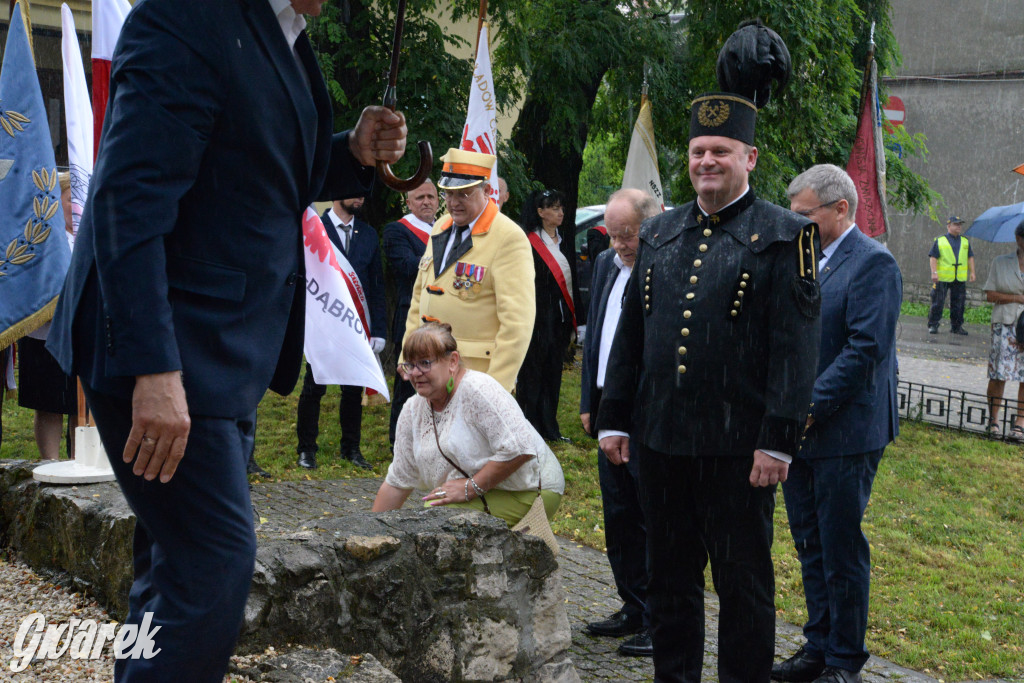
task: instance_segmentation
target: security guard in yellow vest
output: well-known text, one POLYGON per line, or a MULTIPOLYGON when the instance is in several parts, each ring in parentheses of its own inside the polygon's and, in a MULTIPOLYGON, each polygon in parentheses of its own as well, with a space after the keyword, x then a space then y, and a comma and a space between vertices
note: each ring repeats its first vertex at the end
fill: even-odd
POLYGON ((941 318, 947 291, 950 297, 950 311, 951 333, 967 336, 967 332, 963 327, 963 321, 966 297, 966 281, 974 282, 976 278, 975 264, 973 252, 966 237, 961 237, 964 220, 953 214, 947 222, 947 234, 935 239, 929 254, 931 278, 933 283, 928 324, 930 334, 937 334, 939 322, 941 318))

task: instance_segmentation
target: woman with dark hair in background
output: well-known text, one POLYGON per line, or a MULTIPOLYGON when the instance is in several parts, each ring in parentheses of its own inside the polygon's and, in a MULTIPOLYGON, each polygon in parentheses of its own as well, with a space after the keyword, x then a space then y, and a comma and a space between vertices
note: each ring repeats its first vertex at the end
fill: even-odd
POLYGON ((579 294, 575 265, 573 236, 563 239, 558 230, 564 219, 564 195, 556 189, 532 192, 524 203, 520 222, 532 245, 535 273, 536 316, 531 342, 516 382, 517 400, 525 416, 546 441, 569 441, 561 435, 557 419, 557 410, 565 353, 577 325, 576 313, 579 294))

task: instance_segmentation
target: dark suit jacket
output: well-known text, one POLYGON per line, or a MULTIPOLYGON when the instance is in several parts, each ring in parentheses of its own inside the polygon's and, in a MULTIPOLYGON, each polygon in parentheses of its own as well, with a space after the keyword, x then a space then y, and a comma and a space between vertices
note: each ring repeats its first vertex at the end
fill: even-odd
POLYGON ((802 255, 816 250, 814 224, 794 213, 753 197, 753 191, 714 216, 705 219, 693 202, 644 221, 640 231, 640 244, 612 349, 598 417, 601 428, 625 431, 646 448, 670 455, 750 457, 756 448, 795 454, 802 434, 817 366, 820 295, 814 277, 814 261, 802 255))
MULTIPOLYGON (((568 344, 573 332, 573 319, 560 288, 554 276, 537 251, 531 246, 531 253, 534 260, 536 308, 535 321, 530 346, 525 363, 529 363, 537 358, 537 354, 553 345, 564 351, 568 344)), ((575 265, 575 255, 571 252, 572 242, 564 236, 559 248, 569 263, 572 281, 569 293, 573 300, 577 325, 584 324, 586 316, 580 305, 578 274, 575 265)))
POLYGON ((843 240, 820 273, 822 298, 821 341, 817 378, 813 388, 811 413, 815 420, 802 441, 798 457, 815 458, 857 454, 882 449, 898 434, 897 373, 895 330, 902 299, 902 277, 896 261, 886 248, 854 228, 843 240))
POLYGON ((347 133, 332 135, 333 117, 326 87, 305 33, 295 43, 302 64, 294 57, 267 0, 146 0, 135 5, 125 23, 113 58, 109 101, 101 144, 78 240, 48 344, 61 365, 101 393, 130 398, 136 375, 181 370, 191 414, 235 418, 251 415, 267 387, 285 393, 292 389, 298 376, 303 345, 304 302, 300 220, 303 209, 317 198, 335 199, 367 192, 373 176, 349 154, 347 133))
POLYGON ((596 425, 597 411, 597 375, 601 337, 610 291, 620 271, 614 262, 615 250, 607 249, 599 253, 595 262, 591 287, 591 295, 588 316, 589 324, 583 347, 582 364, 580 414, 590 413, 592 431, 595 436, 598 429, 596 425))
POLYGON ((329 214, 333 211, 329 208, 324 213, 321 218, 329 237, 334 245, 344 254, 355 271, 363 288, 367 300, 368 312, 370 319, 370 336, 387 339, 387 330, 386 307, 382 264, 377 233, 367 222, 354 218, 348 253, 343 249, 340 237, 329 214))
POLYGON ((419 263, 426 249, 426 245, 404 225, 398 222, 392 222, 384 227, 381 240, 383 250, 391 266, 395 282, 397 303, 393 325, 393 340, 396 345, 401 345, 412 296, 412 292, 418 272, 419 263))

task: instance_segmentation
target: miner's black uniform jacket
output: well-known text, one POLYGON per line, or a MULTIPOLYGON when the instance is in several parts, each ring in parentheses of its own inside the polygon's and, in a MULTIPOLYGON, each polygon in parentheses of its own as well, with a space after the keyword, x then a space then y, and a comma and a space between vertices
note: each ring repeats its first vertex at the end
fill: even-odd
POLYGON ((817 369, 820 299, 816 273, 820 251, 815 224, 797 214, 754 197, 752 188, 739 201, 708 217, 693 202, 647 220, 641 228, 638 256, 626 289, 622 313, 611 351, 598 419, 602 429, 622 430, 649 449, 673 455, 750 457, 756 447, 795 455, 806 419, 817 369))

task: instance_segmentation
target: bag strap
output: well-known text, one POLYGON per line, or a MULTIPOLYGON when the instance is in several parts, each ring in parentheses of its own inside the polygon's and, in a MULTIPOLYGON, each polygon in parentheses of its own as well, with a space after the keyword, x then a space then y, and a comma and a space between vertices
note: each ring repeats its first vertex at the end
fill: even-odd
MULTIPOLYGON (((439 451, 444 459, 465 477, 471 479, 470 475, 447 455, 444 452, 440 445, 439 440, 435 412, 428 402, 428 408, 431 414, 433 427, 433 431, 435 438, 435 442, 439 451)), ((489 507, 483 494, 480 494, 479 497, 483 504, 484 510, 487 514, 491 514, 489 507)))

